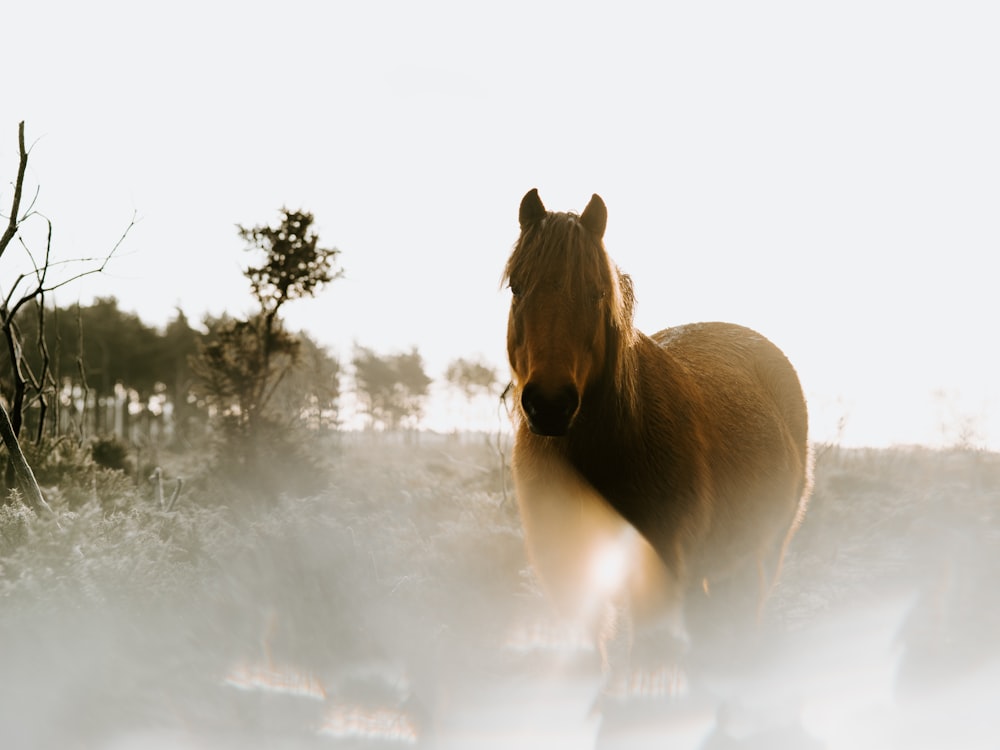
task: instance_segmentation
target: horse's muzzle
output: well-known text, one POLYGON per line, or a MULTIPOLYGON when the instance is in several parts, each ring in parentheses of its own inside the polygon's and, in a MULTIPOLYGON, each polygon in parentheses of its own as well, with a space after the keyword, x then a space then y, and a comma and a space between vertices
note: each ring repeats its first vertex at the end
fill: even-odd
POLYGON ((522 408, 532 432, 539 435, 556 437, 565 435, 580 405, 579 394, 573 386, 566 386, 553 393, 546 393, 538 384, 528 383, 522 390, 521 401, 522 408))

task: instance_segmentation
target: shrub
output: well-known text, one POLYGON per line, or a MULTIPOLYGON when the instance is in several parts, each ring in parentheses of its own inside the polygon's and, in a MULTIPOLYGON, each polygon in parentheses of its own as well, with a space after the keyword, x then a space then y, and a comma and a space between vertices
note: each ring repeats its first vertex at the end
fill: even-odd
POLYGON ((91 455, 95 463, 101 467, 126 473, 131 473, 132 469, 129 457, 129 449, 127 445, 115 437, 103 437, 95 440, 91 445, 91 455))
POLYGON ((31 444, 24 447, 27 460, 50 505, 66 507, 70 510, 76 510, 89 501, 95 501, 105 510, 120 509, 132 505, 137 498, 135 486, 131 479, 120 470, 103 467, 96 462, 90 446, 77 440, 65 436, 56 440, 45 440, 38 444, 31 444))
POLYGON ((213 478, 224 496, 231 498, 235 495, 252 505, 272 505, 281 496, 303 497, 317 493, 329 484, 329 471, 323 460, 320 447, 324 442, 294 426, 261 419, 252 433, 233 423, 225 423, 219 433, 210 470, 213 478))

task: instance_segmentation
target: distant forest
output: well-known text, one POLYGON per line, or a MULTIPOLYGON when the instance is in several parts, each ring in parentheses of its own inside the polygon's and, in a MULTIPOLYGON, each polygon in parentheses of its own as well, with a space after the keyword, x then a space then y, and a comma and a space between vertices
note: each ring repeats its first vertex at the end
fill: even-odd
MULTIPOLYGON (((235 322, 226 316, 205 318, 196 328, 180 308, 162 329, 147 324, 135 314, 121 309, 115 297, 104 297, 89 304, 47 308, 41 317, 33 306, 25 306, 18 315, 25 367, 36 373, 43 371, 43 357, 47 355, 52 384, 47 388, 45 429, 49 434, 110 435, 125 439, 191 437, 206 430, 212 419, 223 407, 199 374, 199 360, 235 322), (44 347, 39 345, 39 320, 44 329, 44 347)), ((356 347, 352 356, 353 389, 371 429, 396 429, 418 427, 430 381, 418 350, 383 355, 365 347, 356 347)), ((271 402, 284 413, 316 430, 338 429, 344 367, 332 354, 303 331, 290 335, 296 347, 295 361, 278 383, 271 402)), ((450 365, 445 379, 468 399, 496 387, 497 373, 479 362, 457 359, 450 365)), ((0 391, 8 405, 12 400, 11 362, 8 351, 0 351, 0 391)), ((35 436, 41 403, 37 393, 25 412, 25 436, 35 436)))
MULTIPOLYGON (((0 436, 8 457, 0 488, 19 486, 33 508, 46 507, 22 445, 29 445, 35 467, 49 475, 49 484, 65 484, 65 468, 79 467, 91 488, 96 487, 91 459, 106 469, 123 470, 127 452, 176 446, 206 461, 208 474, 248 490, 307 491, 305 480, 320 475, 313 435, 340 429, 343 363, 305 333, 286 330, 283 315, 286 304, 314 295, 344 275, 337 248, 321 244, 310 212, 281 208, 277 223, 236 228, 249 256, 243 271, 255 307, 247 317, 207 317, 195 328, 180 308, 162 330, 146 324, 136 314, 121 310, 115 297, 98 298, 89 305, 56 306, 51 295, 79 278, 103 272, 135 223, 134 219, 103 258, 53 259, 52 222, 35 209, 35 199, 23 188, 29 153, 22 121, 18 128, 19 163, 6 224, 0 236, 0 260, 15 247, 32 270, 8 274, 0 305, 0 436)), ((372 431, 411 430, 420 427, 431 382, 418 349, 383 354, 356 344, 350 364, 354 405, 372 431)), ((484 363, 457 359, 449 367, 444 379, 468 399, 498 390, 497 373, 484 363)))

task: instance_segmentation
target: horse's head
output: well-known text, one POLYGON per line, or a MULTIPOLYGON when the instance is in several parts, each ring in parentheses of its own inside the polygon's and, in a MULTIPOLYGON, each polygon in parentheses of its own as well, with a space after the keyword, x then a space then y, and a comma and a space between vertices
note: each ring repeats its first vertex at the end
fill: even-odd
POLYGON ((515 397, 531 431, 544 436, 565 436, 579 413, 587 391, 601 381, 613 385, 622 351, 632 332, 632 285, 610 260, 602 243, 608 215, 602 199, 595 194, 581 215, 546 212, 536 190, 531 190, 522 199, 519 216, 521 233, 503 274, 512 292, 507 341, 508 355, 514 377, 515 397))

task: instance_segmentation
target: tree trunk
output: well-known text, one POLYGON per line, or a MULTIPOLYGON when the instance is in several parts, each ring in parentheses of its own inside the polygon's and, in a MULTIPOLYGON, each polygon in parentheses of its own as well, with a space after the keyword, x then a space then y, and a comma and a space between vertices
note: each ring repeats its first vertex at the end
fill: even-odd
POLYGON ((0 403, 0 437, 8 451, 9 458, 27 505, 36 511, 43 508, 48 511, 53 512, 43 498, 35 477, 22 452, 5 407, 0 403))

